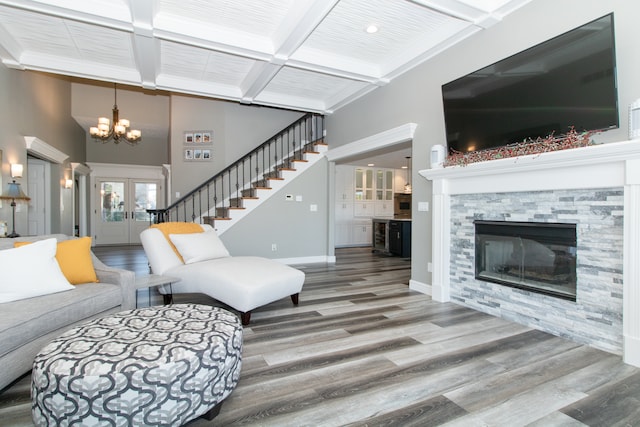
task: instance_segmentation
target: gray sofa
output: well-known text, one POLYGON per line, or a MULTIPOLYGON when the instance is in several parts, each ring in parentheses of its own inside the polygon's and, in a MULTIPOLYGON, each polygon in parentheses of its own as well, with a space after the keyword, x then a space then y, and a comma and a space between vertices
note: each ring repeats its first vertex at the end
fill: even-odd
MULTIPOLYGON (((72 290, 0 304, 0 380, 0 390, 30 370, 35 356, 47 343, 75 324, 110 313, 135 308, 135 276, 134 272, 106 266, 92 254, 94 267, 100 283, 79 284, 72 290)), ((55 237, 59 242, 73 237, 60 234, 46 236, 10 238, 0 238, 0 250, 12 248, 15 241, 32 241, 55 237)))

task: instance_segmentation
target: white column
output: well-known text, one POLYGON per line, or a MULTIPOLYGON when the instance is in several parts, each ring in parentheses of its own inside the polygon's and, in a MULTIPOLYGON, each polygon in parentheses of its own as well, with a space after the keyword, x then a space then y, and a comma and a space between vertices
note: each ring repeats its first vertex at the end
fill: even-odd
POLYGON ((623 293, 624 297, 623 310, 623 349, 625 363, 640 367, 640 159, 625 161, 624 239, 623 260, 623 293))
POLYGON ((450 196, 445 193, 446 183, 443 179, 436 179, 433 184, 432 240, 432 299, 441 302, 446 302, 450 301, 450 277, 449 273, 450 253, 450 196))

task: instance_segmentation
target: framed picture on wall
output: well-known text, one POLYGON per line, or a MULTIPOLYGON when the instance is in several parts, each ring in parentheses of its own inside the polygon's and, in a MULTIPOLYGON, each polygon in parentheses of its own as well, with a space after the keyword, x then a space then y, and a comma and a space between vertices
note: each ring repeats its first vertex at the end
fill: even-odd
POLYGON ((213 131, 209 130, 189 130, 184 132, 184 152, 183 161, 209 161, 212 159, 213 131))
POLYGON ((211 149, 202 149, 197 147, 193 148, 189 147, 190 148, 184 148, 184 154, 183 159, 186 161, 210 161, 212 158, 211 149))
POLYGON ((199 146, 206 145, 212 145, 213 139, 213 132, 210 130, 190 130, 184 132, 184 144, 187 145, 199 146))

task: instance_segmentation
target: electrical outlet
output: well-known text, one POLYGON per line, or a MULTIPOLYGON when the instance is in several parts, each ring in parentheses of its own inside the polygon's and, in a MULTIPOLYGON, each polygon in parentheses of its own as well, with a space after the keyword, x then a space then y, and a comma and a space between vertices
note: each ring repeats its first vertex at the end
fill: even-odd
POLYGON ((271 249, 273 252, 277 251, 277 245, 276 243, 272 243, 271 248, 271 249))

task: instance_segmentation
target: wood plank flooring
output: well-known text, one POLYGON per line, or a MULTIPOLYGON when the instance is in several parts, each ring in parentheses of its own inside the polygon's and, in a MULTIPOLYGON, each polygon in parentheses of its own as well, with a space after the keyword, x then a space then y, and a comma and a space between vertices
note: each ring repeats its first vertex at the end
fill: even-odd
MULTIPOLYGON (((367 248, 336 250, 337 264, 314 264, 299 266, 307 275, 299 306, 294 307, 288 298, 256 310, 244 334, 243 368, 240 382, 213 421, 195 420, 189 426, 378 426, 382 425, 429 426, 640 426, 640 369, 625 365, 619 357, 449 303, 435 303, 427 296, 409 290, 410 262, 405 259, 374 254, 367 248)), ((29 375, 0 394, 0 425, 15 426, 30 425, 29 375)), ((146 260, 139 247, 99 247, 95 253, 108 264, 147 274, 146 260)), ((215 304, 213 300, 197 295, 183 295, 175 301, 215 304)), ((152 295, 152 303, 160 303, 160 295, 152 295)))

